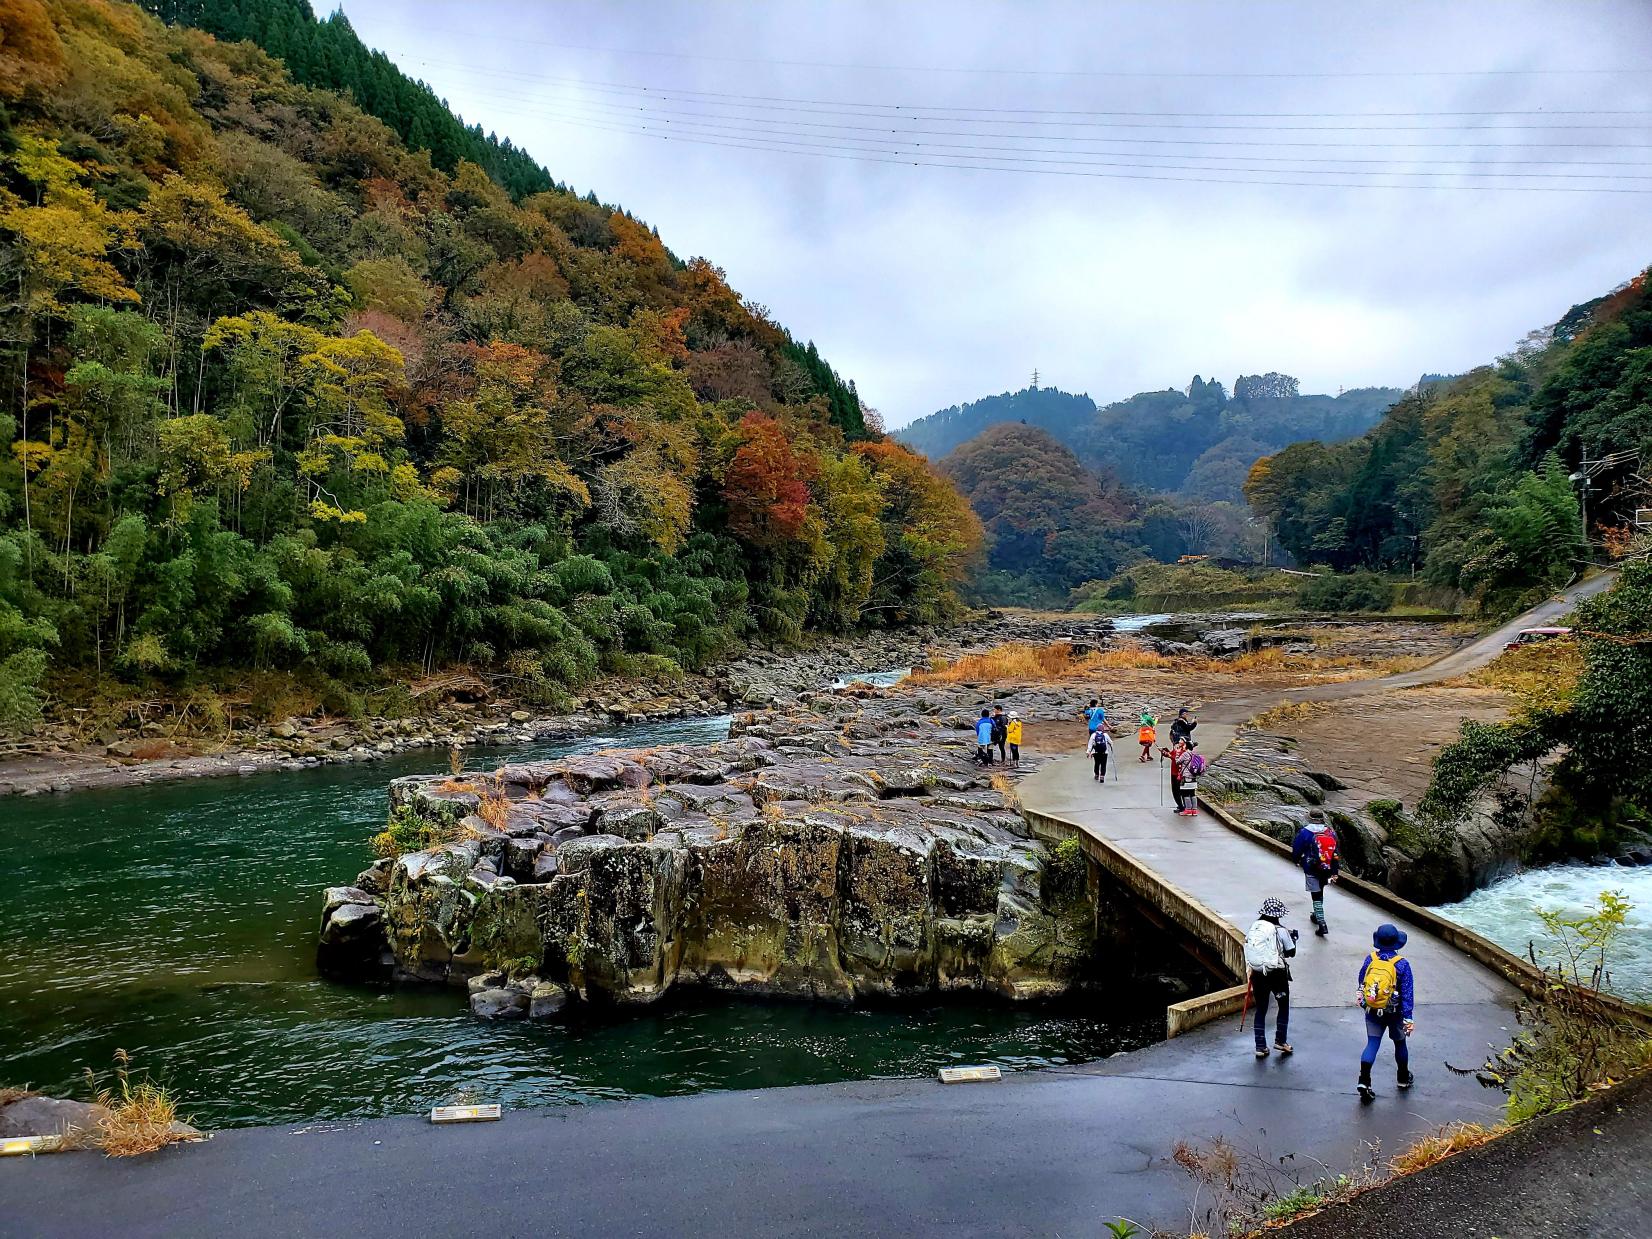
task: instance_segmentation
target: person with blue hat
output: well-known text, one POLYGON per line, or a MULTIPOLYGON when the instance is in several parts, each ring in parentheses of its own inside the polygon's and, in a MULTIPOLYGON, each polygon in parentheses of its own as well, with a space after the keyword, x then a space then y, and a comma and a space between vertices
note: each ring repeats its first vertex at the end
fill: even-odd
POLYGON ((1414 980, 1411 965, 1399 952, 1407 940, 1407 935, 1392 924, 1386 923, 1379 926, 1373 935, 1373 949, 1362 964, 1359 974, 1359 1004, 1364 1011, 1367 1044, 1361 1056, 1358 1092, 1362 1103, 1370 1103, 1376 1095, 1372 1083, 1372 1070, 1385 1034, 1393 1041, 1397 1070, 1397 1088, 1404 1090, 1412 1087, 1407 1040, 1414 1029, 1414 980))

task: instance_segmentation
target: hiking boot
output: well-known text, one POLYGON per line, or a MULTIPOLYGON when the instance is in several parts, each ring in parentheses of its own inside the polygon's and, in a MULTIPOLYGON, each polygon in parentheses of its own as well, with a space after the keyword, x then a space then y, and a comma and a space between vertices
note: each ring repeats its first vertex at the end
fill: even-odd
POLYGON ((1322 937, 1327 936, 1329 932, 1327 923, 1321 920, 1318 924, 1315 932, 1316 936, 1322 937))
POLYGON ((1357 1087, 1358 1093, 1362 1104, 1368 1104, 1375 1100, 1376 1095, 1372 1085, 1365 1082, 1360 1082, 1357 1087))
POLYGON ((1409 1071, 1404 1071, 1397 1076, 1397 1088, 1401 1090, 1407 1090, 1411 1088, 1414 1082, 1414 1078, 1409 1071))
POLYGON ((1256 1047, 1255 1054, 1256 1059, 1264 1059, 1268 1057, 1270 1050, 1264 1045, 1256 1047))
POLYGON ((1289 1043, 1276 1042, 1273 1048, 1282 1056, 1290 1056, 1294 1051, 1293 1047, 1289 1043))

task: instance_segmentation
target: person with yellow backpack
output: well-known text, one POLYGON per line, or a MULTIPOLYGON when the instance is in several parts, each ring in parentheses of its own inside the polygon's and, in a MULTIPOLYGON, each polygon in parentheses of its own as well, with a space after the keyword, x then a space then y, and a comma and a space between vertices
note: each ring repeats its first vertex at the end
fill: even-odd
POLYGON ((1367 1044, 1361 1055, 1358 1091, 1362 1103, 1370 1103, 1376 1096, 1372 1083, 1372 1070, 1385 1034, 1393 1041, 1397 1071, 1397 1088, 1404 1090, 1412 1087, 1407 1039, 1414 1029, 1414 980, 1411 965, 1399 952, 1408 936, 1391 923, 1379 925, 1373 936, 1373 948, 1360 967, 1358 1003, 1364 1011, 1367 1044))

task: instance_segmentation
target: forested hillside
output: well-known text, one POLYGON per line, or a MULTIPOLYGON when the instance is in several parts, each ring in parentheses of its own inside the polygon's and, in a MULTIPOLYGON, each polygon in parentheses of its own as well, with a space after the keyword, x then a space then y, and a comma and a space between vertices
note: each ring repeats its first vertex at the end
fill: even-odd
POLYGON ((1582 542, 1579 486, 1570 475, 1582 471, 1584 456, 1614 463, 1589 469, 1588 513, 1592 542, 1622 542, 1636 509, 1652 503, 1640 478, 1652 464, 1652 292, 1643 273, 1610 295, 1571 309, 1557 325, 1495 363, 1404 398, 1368 435, 1346 444, 1299 443, 1256 463, 1245 489, 1257 516, 1269 522, 1281 545, 1303 563, 1421 571, 1429 580, 1465 589, 1490 611, 1509 611, 1574 574, 1587 557, 1582 542))
POLYGON ((489 671, 546 700, 602 670, 663 674, 704 665, 749 636, 943 617, 981 532, 967 505, 917 455, 867 432, 853 391, 820 357, 734 293, 708 260, 678 261, 646 225, 555 187, 530 158, 434 112, 382 58, 361 59, 341 18, 320 24, 291 0, 163 6, 176 16, 246 20, 299 10, 309 27, 275 23, 305 77, 341 86, 406 127, 406 140, 342 95, 295 82, 277 58, 108 0, 0 0, 0 281, 6 289, 0 384, 0 721, 26 726, 42 706, 42 688, 81 671, 164 691, 209 675, 301 679, 328 708, 349 709, 360 686, 454 662, 489 671))
POLYGON ((1271 373, 1238 378, 1231 397, 1221 383, 1195 376, 1187 390, 1145 392, 1098 409, 1089 397, 1046 388, 1031 388, 954 407, 922 418, 897 433, 904 442, 937 460, 994 424, 1021 422, 1048 431, 1095 473, 1112 473, 1134 490, 1169 492, 1204 501, 1238 501, 1251 464, 1259 457, 1303 438, 1335 442, 1364 433, 1403 393, 1395 388, 1357 388, 1337 396, 1301 395, 1296 378, 1271 373))
POLYGON ((1044 429, 1014 423, 995 425, 948 455, 940 464, 980 517, 987 534, 985 572, 973 583, 984 599, 1023 605, 1065 606, 1070 589, 1080 583, 1110 577, 1120 565, 1141 555, 1141 509, 1136 497, 1112 479, 1102 479, 1085 468, 1070 450, 1044 429))

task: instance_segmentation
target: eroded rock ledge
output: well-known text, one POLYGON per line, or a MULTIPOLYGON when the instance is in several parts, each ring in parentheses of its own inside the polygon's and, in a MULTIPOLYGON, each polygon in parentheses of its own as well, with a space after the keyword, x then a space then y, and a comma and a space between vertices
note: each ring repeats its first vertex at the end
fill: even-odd
POLYGON ((1003 777, 971 763, 966 709, 943 694, 851 693, 818 695, 795 710, 742 716, 728 741, 507 765, 486 779, 405 778, 392 783, 392 821, 403 834, 423 828, 444 841, 377 863, 352 886, 328 891, 318 956, 324 972, 337 976, 387 975, 404 980, 470 985, 477 1013, 509 1017, 559 1009, 558 988, 593 1003, 647 1003, 681 985, 850 1002, 869 997, 970 990, 1018 999, 1060 994, 1107 968, 1141 973, 1186 970, 1174 946, 1097 954, 1097 924, 1115 941, 1121 921, 1116 908, 1101 916, 1081 856, 1050 852, 1030 838, 1003 777))

